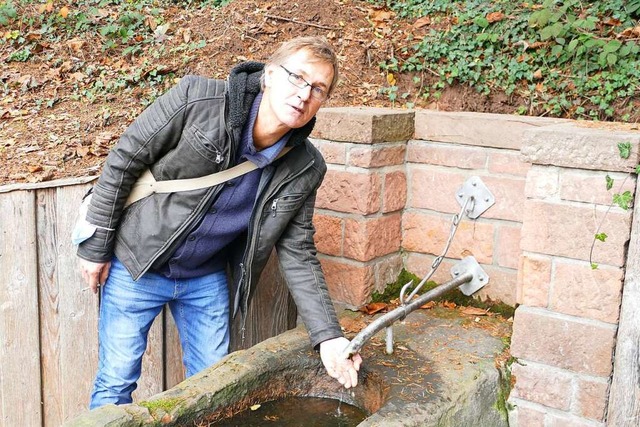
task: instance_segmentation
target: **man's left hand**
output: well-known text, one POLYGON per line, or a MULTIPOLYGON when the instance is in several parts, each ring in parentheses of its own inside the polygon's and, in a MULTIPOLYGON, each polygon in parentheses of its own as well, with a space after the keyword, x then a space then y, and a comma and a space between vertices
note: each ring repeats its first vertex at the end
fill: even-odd
POLYGON ((358 379, 358 371, 362 362, 362 358, 358 353, 349 358, 345 358, 343 353, 350 341, 344 337, 340 337, 325 341, 320 344, 320 356, 327 372, 331 377, 337 379, 339 383, 348 389, 357 385, 358 379))

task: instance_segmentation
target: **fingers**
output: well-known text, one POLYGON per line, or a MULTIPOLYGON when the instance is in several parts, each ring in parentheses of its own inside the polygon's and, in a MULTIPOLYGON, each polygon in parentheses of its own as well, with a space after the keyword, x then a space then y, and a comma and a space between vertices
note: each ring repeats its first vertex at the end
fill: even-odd
POLYGON ((108 277, 110 269, 111 264, 110 262, 105 264, 100 272, 99 283, 99 284, 103 284, 107 282, 106 281, 108 277))
POLYGON ((81 260, 80 264, 80 268, 83 279, 89 286, 93 293, 97 293, 100 285, 105 283, 109 274, 111 264, 110 262, 104 263, 95 263, 84 260, 81 260))
MULTIPOLYGON (((357 386, 358 382, 358 372, 355 368, 351 368, 348 372, 350 376, 350 386, 353 387, 357 386)), ((345 387, 348 388, 350 387, 345 387)))
POLYGON ((359 354, 355 354, 347 359, 344 354, 345 349, 349 343, 347 339, 343 337, 333 339, 321 342, 320 349, 320 355, 328 375, 337 380, 343 386, 348 389, 357 385, 358 381, 358 371, 362 362, 362 358, 359 354))
POLYGON ((356 353, 357 354, 353 355, 351 360, 352 360, 354 367, 356 371, 359 371, 360 367, 362 363, 362 358, 360 354, 356 353))
POLYGON ((341 385, 348 389, 354 387, 358 384, 358 375, 359 363, 357 369, 355 363, 351 360, 348 359, 339 361, 338 364, 340 365, 337 371, 338 375, 337 378, 335 377, 341 385))

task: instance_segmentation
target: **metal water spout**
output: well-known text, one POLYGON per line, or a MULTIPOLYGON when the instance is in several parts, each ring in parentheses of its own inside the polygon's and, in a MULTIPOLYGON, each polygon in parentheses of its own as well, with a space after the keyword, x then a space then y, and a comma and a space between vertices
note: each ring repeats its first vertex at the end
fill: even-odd
POLYGON ((386 335, 386 350, 388 354, 393 354, 393 339, 391 326, 395 321, 403 319, 411 312, 421 307, 428 302, 433 300, 456 288, 460 288, 465 295, 470 295, 478 290, 487 284, 489 280, 488 276, 473 257, 467 257, 454 266, 452 270, 453 279, 431 290, 385 314, 375 320, 359 332, 351 341, 343 353, 344 358, 349 358, 360 351, 367 341, 384 328, 387 328, 386 335))
POLYGON ((477 218, 495 203, 495 198, 479 177, 474 176, 468 179, 456 193, 456 200, 461 206, 461 211, 453 217, 450 233, 442 254, 434 259, 430 271, 420 283, 406 296, 407 292, 412 283, 405 284, 400 293, 400 306, 378 318, 358 333, 343 352, 344 358, 349 358, 360 351, 366 342, 385 327, 386 329, 386 350, 388 354, 393 354, 393 337, 392 324, 396 321, 405 318, 408 314, 429 302, 458 287, 466 295, 471 295, 488 283, 489 278, 473 256, 465 257, 451 269, 453 279, 417 297, 418 292, 434 273, 444 258, 456 233, 460 220, 465 213, 471 219, 477 218))

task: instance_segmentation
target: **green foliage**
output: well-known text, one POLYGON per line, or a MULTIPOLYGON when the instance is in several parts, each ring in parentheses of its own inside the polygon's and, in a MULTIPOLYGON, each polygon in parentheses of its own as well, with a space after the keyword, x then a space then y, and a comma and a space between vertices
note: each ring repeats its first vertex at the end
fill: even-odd
MULTIPOLYGON (((69 72, 85 77, 74 83, 74 92, 70 98, 77 100, 82 99, 92 103, 122 91, 140 90, 141 103, 146 106, 167 89, 167 85, 171 84, 174 74, 157 60, 166 54, 165 44, 170 26, 165 21, 167 11, 178 6, 185 8, 217 7, 229 2, 225 0, 195 0, 189 1, 167 0, 78 0, 68 4, 44 0, 37 2, 26 0, 0 0, 0 25, 6 26, 0 34, 0 49, 8 53, 4 57, 7 62, 39 61, 53 68, 59 68, 63 63, 48 53, 50 46, 66 45, 68 49, 82 49, 81 43, 101 45, 105 59, 104 63, 85 61, 83 56, 69 64, 69 72), (117 57, 123 57, 140 66, 115 68, 109 65, 117 57), (75 40, 80 45, 76 48, 72 44, 75 40)), ((206 46, 206 40, 194 38, 172 46, 171 53, 180 52, 185 64, 193 59, 192 53, 206 46)), ((50 108, 55 104, 56 99, 44 100, 39 105, 50 108)))
POLYGON ((525 101, 520 110, 540 114, 576 118, 611 119, 617 106, 623 105, 627 98, 636 94, 640 85, 640 49, 636 37, 629 34, 640 14, 640 1, 608 0, 596 2, 545 0, 541 2, 528 2, 468 0, 453 2, 442 0, 421 0, 395 1, 369 0, 373 3, 383 4, 395 11, 399 17, 414 18, 429 16, 431 23, 430 32, 421 39, 415 40, 408 38, 394 59, 382 65, 386 69, 395 69, 399 72, 415 72, 433 71, 437 76, 432 84, 419 88, 419 96, 431 97, 445 86, 460 83, 474 87, 479 93, 489 94, 498 89, 525 101))
MULTIPOLYGON (((632 206, 633 200, 633 194, 628 190, 621 193, 613 193, 611 206, 616 205, 624 210, 628 210, 632 206)), ((600 232, 600 228, 607 214, 605 214, 594 236, 590 250, 589 259, 591 267, 594 270, 598 268, 598 264, 592 261, 593 257, 593 253, 596 241, 605 242, 608 236, 605 232, 600 232)), ((630 142, 625 141, 617 144, 619 154, 622 159, 627 159, 631 156, 632 146, 630 142)), ((614 184, 614 180, 607 174, 605 177, 607 191, 611 190, 614 184)), ((637 165, 635 169, 636 174, 640 173, 640 165, 637 165)))
POLYGON ((14 4, 11 0, 7 0, 9 1, 0 2, 0 26, 7 26, 16 19, 18 14, 14 4))
MULTIPOLYGON (((15 44, 16 50, 33 49, 39 43, 54 43, 67 39, 71 36, 84 40, 98 39, 102 41, 102 48, 106 51, 116 51, 126 56, 136 55, 142 53, 144 45, 152 45, 162 41, 167 27, 163 27, 163 11, 178 4, 189 8, 218 7, 229 2, 225 0, 194 0, 190 1, 150 0, 133 1, 127 0, 108 1, 104 0, 78 0, 66 8, 52 1, 36 3, 26 0, 8 0, 0 3, 0 24, 12 28, 0 42, 15 44), (101 8, 108 4, 116 10, 112 13, 107 13, 101 8), (16 32, 18 36, 10 36, 16 32)), ((8 60, 25 60, 15 56, 8 60)))
POLYGON ((613 187, 614 181, 611 177, 607 174, 605 178, 606 180, 606 187, 607 191, 609 190, 613 187))
POLYGON ((613 203, 625 210, 629 209, 631 205, 633 197, 630 191, 626 191, 620 194, 614 194, 613 197, 613 203))
POLYGON ((618 144, 619 153, 621 158, 626 159, 630 157, 632 147, 630 142, 623 142, 618 144))

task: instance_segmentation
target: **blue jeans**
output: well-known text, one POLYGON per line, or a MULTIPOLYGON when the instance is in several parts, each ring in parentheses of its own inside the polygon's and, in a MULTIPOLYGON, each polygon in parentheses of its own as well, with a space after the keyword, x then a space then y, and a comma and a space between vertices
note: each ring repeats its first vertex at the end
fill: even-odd
POLYGON ((114 258, 106 284, 101 289, 102 293, 99 324, 99 365, 91 398, 90 409, 110 403, 119 404, 132 403, 131 393, 136 389, 141 372, 142 358, 147 346, 147 336, 153 321, 161 311, 164 305, 168 304, 178 329, 183 352, 183 360, 187 376, 191 376, 221 359, 228 353, 229 341, 229 299, 225 272, 221 271, 193 279, 170 279, 155 273, 148 273, 135 282, 121 262, 114 258))

